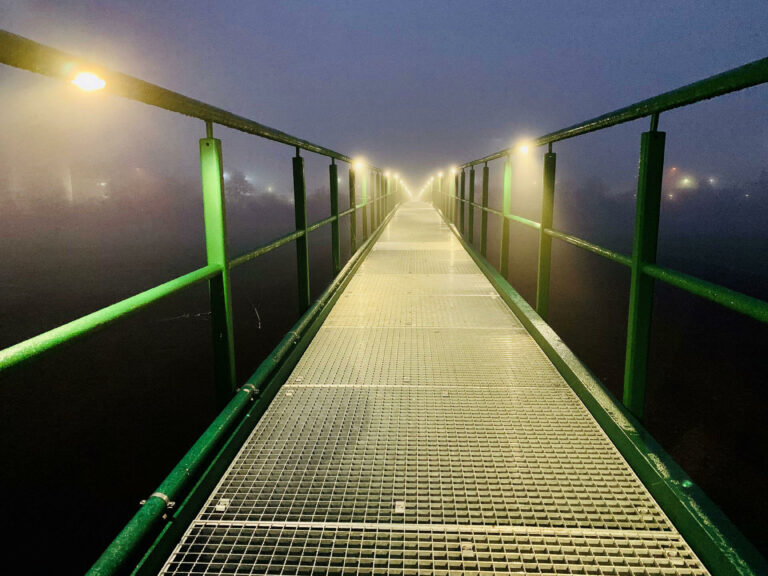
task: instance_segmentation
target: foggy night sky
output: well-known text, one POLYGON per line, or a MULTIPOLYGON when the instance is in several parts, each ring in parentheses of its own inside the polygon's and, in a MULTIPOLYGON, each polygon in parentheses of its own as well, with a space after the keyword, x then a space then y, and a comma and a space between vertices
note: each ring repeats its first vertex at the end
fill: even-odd
MULTIPOLYGON (((484 155, 505 147, 522 135, 537 136, 768 55, 768 4, 761 0, 721 2, 362 2, 142 1, 78 1, 6 0, 0 8, 0 27, 35 40, 77 54, 344 153, 364 155, 378 165, 398 168, 416 187, 434 169, 484 155)), ((768 156, 768 133, 766 129, 766 91, 758 88, 736 97, 738 114, 723 120, 718 113, 712 126, 705 108, 698 122, 688 122, 689 136, 706 166, 720 152, 703 145, 720 127, 738 133, 741 150, 727 161, 757 172, 768 156)), ((631 142, 616 142, 635 164, 640 135, 631 142)), ((661 129, 668 129, 670 114, 662 116, 661 129)))

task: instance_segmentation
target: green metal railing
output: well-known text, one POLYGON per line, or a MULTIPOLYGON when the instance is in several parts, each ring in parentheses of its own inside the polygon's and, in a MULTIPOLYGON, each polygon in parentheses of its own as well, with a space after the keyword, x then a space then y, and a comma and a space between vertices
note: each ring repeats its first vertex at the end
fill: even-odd
POLYGON ((750 575, 766 573, 768 563, 645 430, 641 423, 645 406, 645 392, 654 286, 657 280, 713 302, 764 323, 768 323, 768 302, 735 291, 656 264, 665 134, 658 130, 659 116, 662 112, 768 82, 768 57, 536 139, 531 146, 547 146, 543 168, 541 223, 511 213, 512 175, 511 148, 462 164, 455 175, 453 190, 443 190, 442 176, 432 180, 430 190, 432 203, 443 215, 480 267, 576 392, 712 573, 750 575), (633 248, 631 255, 622 254, 553 228, 556 162, 553 143, 648 116, 651 129, 641 135, 641 144, 633 248), (623 405, 614 401, 604 387, 577 359, 544 321, 548 317, 552 239, 557 239, 627 267, 631 270, 628 329, 626 347, 623 405), (507 281, 507 264, 509 257, 509 225, 511 221, 539 231, 535 312, 507 281), (488 207, 489 161, 504 158, 502 198, 502 211, 488 207), (486 259, 488 214, 500 217, 502 224, 497 271, 486 259), (483 164, 482 199, 479 205, 473 198, 475 167, 483 164), (475 251, 474 208, 481 211, 479 254, 475 251), (466 199, 463 182, 468 167, 470 196, 466 199), (465 209, 469 214, 469 226, 464 223, 465 209))
POLYGON ((205 469, 207 464, 252 409, 254 401, 268 402, 263 389, 323 313, 337 290, 358 264, 397 205, 400 187, 375 166, 354 166, 350 157, 144 81, 105 68, 77 57, 0 29, 0 63, 70 82, 78 70, 93 72, 106 81, 106 92, 202 120, 207 134, 199 143, 207 263, 204 267, 9 347, 0 352, 0 372, 36 359, 46 352, 85 336, 161 300, 206 281, 209 285, 216 394, 222 412, 160 486, 143 504, 139 511, 92 568, 92 574, 112 574, 124 569, 163 518, 167 518, 172 505, 205 469), (213 136, 214 125, 220 125, 294 147, 293 174, 296 230, 236 258, 229 257, 224 192, 222 142, 213 136), (250 378, 239 389, 235 366, 230 273, 232 269, 291 242, 296 246, 300 320, 250 378), (313 224, 307 221, 305 171, 302 150, 330 158, 329 177, 331 216, 313 224), (314 304, 310 296, 309 232, 331 224, 332 266, 336 279, 314 304), (337 162, 349 163, 349 209, 339 212, 337 162), (349 216, 351 259, 342 270, 339 221, 349 216), (357 235, 358 211, 362 212, 362 238, 357 235), (357 184, 362 188, 362 202, 357 202, 357 184))
POLYGON ((509 226, 512 221, 539 231, 536 303, 536 311, 544 319, 548 317, 551 267, 551 240, 558 239, 630 268, 631 275, 623 402, 637 418, 643 419, 654 282, 658 280, 714 302, 762 322, 768 322, 768 303, 764 301, 688 275, 656 265, 656 257, 664 156, 665 133, 658 130, 659 115, 663 112, 768 82, 768 57, 535 139, 530 145, 548 147, 544 160, 541 223, 511 213, 512 184, 512 155, 515 149, 508 148, 461 165, 455 177, 454 192, 442 191, 442 178, 432 182, 432 200, 474 246, 474 208, 481 210, 480 252, 485 257, 487 246, 487 214, 494 214, 502 219, 499 270, 504 277, 508 277, 509 244, 509 226), (642 134, 641 141, 633 250, 631 255, 624 255, 566 233, 553 229, 553 217, 556 156, 552 149, 553 143, 649 116, 650 130, 642 134), (505 158, 503 172, 502 211, 488 207, 489 161, 505 158), (474 202, 474 166, 483 164, 483 192, 481 205, 474 202), (464 197, 465 168, 470 168, 470 199, 464 197), (468 207, 469 226, 465 232, 464 213, 468 207))

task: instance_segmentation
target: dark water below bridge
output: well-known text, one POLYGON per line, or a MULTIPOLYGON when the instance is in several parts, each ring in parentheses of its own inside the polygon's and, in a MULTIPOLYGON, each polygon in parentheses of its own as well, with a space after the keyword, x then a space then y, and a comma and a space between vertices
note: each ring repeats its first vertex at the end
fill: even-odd
MULTIPOLYGON (((35 560, 26 573, 81 573, 89 566, 214 416, 207 287, 202 285, 0 377, 0 488, 3 492, 0 516, 12 530, 3 537, 5 552, 35 560)), ((766 327, 675 290, 657 288, 647 426, 676 459, 756 544, 768 553, 768 537, 763 529, 768 507, 765 495, 768 401, 766 327)), ((0 345, 6 346, 203 265, 202 210, 188 204, 168 204, 149 211, 131 204, 105 203, 76 209, 63 205, 53 210, 28 210, 7 203, 2 213, 2 254, 0 318, 0 345)), ((570 246, 555 244, 550 323, 616 395, 621 390, 629 272, 570 246)), ((251 373, 297 318, 294 247, 289 244, 233 272, 237 365, 241 379, 251 373)), ((663 262, 766 299, 766 239, 745 227, 727 237, 699 235, 692 253, 686 237, 676 233, 662 239, 663 262)), ((270 196, 256 201, 233 200, 229 206, 234 255, 292 228, 292 205, 270 196)), ((590 227, 591 221, 565 193, 557 225, 626 250, 627 206, 616 206, 611 228, 590 227)), ((513 226, 510 270, 513 283, 531 303, 535 294, 536 233, 513 226)), ((313 297, 330 282, 330 232, 327 228, 311 234, 311 262, 313 297)), ((327 216, 327 197, 320 190, 310 201, 311 221, 327 216)), ((498 259, 498 225, 491 222, 489 260, 498 259)), ((343 258, 349 255, 347 223, 342 224, 343 258)))

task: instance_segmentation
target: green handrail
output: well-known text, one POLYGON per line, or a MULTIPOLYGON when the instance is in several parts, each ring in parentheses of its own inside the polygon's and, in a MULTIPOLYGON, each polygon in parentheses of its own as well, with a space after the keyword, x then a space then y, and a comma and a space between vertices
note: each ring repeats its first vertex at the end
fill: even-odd
MULTIPOLYGON (((548 134, 535 139, 531 144, 538 147, 635 120, 734 92, 768 82, 768 58, 763 58, 725 72, 633 104, 614 111, 548 134)), ((484 163, 509 155, 515 150, 513 146, 461 165, 463 167, 484 163)))
MULTIPOLYGON (((536 311, 540 323, 548 314, 552 237, 627 267, 631 269, 629 312, 625 364, 623 403, 631 416, 641 422, 645 407, 646 371, 650 341, 654 280, 659 281, 716 303, 761 322, 768 323, 768 302, 692 276, 656 265, 656 258, 664 153, 665 133, 658 130, 659 113, 768 82, 768 57, 540 137, 531 143, 535 146, 549 146, 545 155, 542 194, 542 223, 536 222, 511 213, 511 157, 514 147, 459 165, 460 171, 483 163, 483 199, 480 205, 459 195, 432 188, 433 203, 460 237, 464 237, 464 226, 452 206, 454 202, 464 210, 464 203, 481 210, 480 256, 473 253, 474 237, 462 239, 488 274, 485 258, 487 239, 487 214, 494 214, 502 220, 500 258, 497 266, 500 290, 506 281, 509 249, 509 222, 515 222, 539 230, 536 311), (556 155, 552 150, 552 143, 644 117, 650 117, 650 129, 642 133, 633 249, 631 255, 625 255, 552 228, 555 181, 556 155), (488 161, 505 158, 503 173, 502 211, 487 206, 488 161)), ((738 552, 730 549, 725 533, 732 534, 731 541, 739 541, 745 557, 755 558, 754 565, 765 566, 765 561, 742 538, 726 519, 712 521, 713 517, 720 518, 721 512, 712 511, 707 499, 703 496, 691 504, 703 503, 706 509, 702 516, 695 510, 680 513, 681 523, 688 524, 697 551, 719 567, 727 566, 727 573, 752 574, 756 572, 738 552), (714 554, 705 549, 708 544, 718 549, 714 554)), ((618 435, 607 429, 612 438, 619 443, 618 435)), ((515 306, 520 309, 527 307, 518 301, 515 306)), ((551 346, 555 355, 557 346, 551 346)), ((615 418, 609 414, 606 421, 615 418)))
MULTIPOLYGON (((101 328, 116 320, 205 280, 209 281, 219 405, 225 405, 235 390, 233 323, 228 271, 291 241, 306 243, 308 233, 324 225, 337 223, 338 218, 355 215, 354 208, 295 231, 234 259, 229 259, 224 202, 223 166, 221 141, 213 137, 213 125, 217 124, 329 157, 334 167, 336 160, 352 163, 350 157, 191 98, 144 81, 103 67, 76 56, 0 29, 0 63, 38 73, 69 82, 78 70, 96 71, 106 82, 105 91, 133 100, 205 121, 206 138, 200 140, 200 155, 208 266, 77 319, 0 351, 0 372, 35 358, 41 354, 101 328)), ((308 294, 308 259, 302 277, 307 279, 302 295, 308 294)), ((354 185, 354 167, 349 166, 350 182, 354 185)), ((303 295, 300 309, 305 310, 309 303, 303 295)), ((374 166, 367 166, 376 176, 382 171, 374 166)), ((353 224, 351 234, 353 247, 357 241, 353 224)), ((367 207, 373 201, 366 201, 359 207, 367 207)), ((338 263, 334 260, 334 270, 338 270, 338 263)), ((369 237, 365 229, 364 239, 369 237)))
MULTIPOLYGON (((502 218, 502 232, 499 269, 506 278, 509 246, 509 221, 539 229, 539 246, 536 311, 545 319, 548 311, 551 247, 549 238, 555 238, 631 268, 629 313, 624 382, 624 403, 637 418, 642 419, 645 405, 645 372, 648 360, 654 280, 659 280, 695 295, 703 297, 762 322, 768 317, 768 303, 722 286, 674 271, 655 267, 664 151, 665 133, 658 130, 659 113, 768 82, 768 57, 745 65, 537 138, 531 145, 549 147, 545 157, 542 202, 542 224, 511 213, 511 158, 514 148, 507 148, 495 153, 460 165, 459 170, 484 163, 483 205, 470 204, 482 211, 481 252, 484 256, 487 239, 486 214, 495 214, 502 218), (651 120, 650 130, 642 134, 641 158, 639 175, 633 253, 625 255, 552 228, 556 156, 552 151, 552 143, 649 116, 651 120), (501 211, 489 208, 485 197, 488 178, 488 161, 505 158, 504 170, 503 207, 501 211)), ((449 211, 447 218, 463 232, 461 224, 449 211)), ((448 199, 462 205, 469 200, 457 195, 448 199)))
POLYGON ((337 290, 359 263, 399 203, 399 189, 389 190, 390 179, 382 176, 381 168, 369 165, 362 172, 363 204, 355 205, 356 170, 348 156, 133 77, 110 70, 72 55, 0 29, 0 63, 68 81, 80 70, 95 72, 106 81, 106 91, 116 95, 203 120, 206 137, 199 142, 207 256, 207 266, 106 307, 0 351, 0 372, 36 358, 46 352, 97 330, 161 300, 207 280, 209 284, 217 399, 223 410, 157 490, 142 503, 142 507, 92 568, 91 574, 115 574, 135 558, 140 546, 169 512, 173 500, 183 496, 185 491, 204 470, 212 456, 247 416, 261 385, 271 378, 303 340, 311 336, 310 327, 325 313, 337 290), (296 230, 236 258, 229 258, 224 195, 222 142, 213 136, 214 123, 295 147, 296 155, 293 162, 296 230), (231 303, 230 270, 290 242, 296 242, 297 254, 300 320, 239 390, 234 361, 233 316, 231 303), (300 149, 329 157, 331 217, 312 224, 307 223, 303 160, 300 149), (330 223, 333 237, 332 263, 335 279, 314 303, 310 301, 308 239, 310 232, 330 223), (349 162, 350 208, 342 213, 338 211, 337 161, 349 162), (340 261, 339 218, 349 217, 352 255, 343 269, 340 261), (358 208, 363 208, 363 238, 357 239, 356 220, 358 208), (369 174, 376 193, 369 199, 366 193, 369 174), (375 214, 368 234, 368 207, 375 214), (386 193, 381 193, 382 182, 386 184, 386 193))

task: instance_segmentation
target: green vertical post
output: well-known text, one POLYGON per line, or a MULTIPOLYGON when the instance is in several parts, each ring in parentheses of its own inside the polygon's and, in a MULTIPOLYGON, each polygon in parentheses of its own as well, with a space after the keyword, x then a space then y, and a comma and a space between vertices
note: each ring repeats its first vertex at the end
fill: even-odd
POLYGON ((544 158, 543 183, 541 222, 539 233, 539 245, 537 279, 536 308, 538 314, 545 320, 548 314, 551 261, 551 248, 552 238, 545 231, 552 228, 553 222, 554 196, 554 190, 556 167, 556 154, 552 152, 551 142, 548 151, 544 158))
POLYGON ((657 132, 658 116, 653 116, 650 131, 642 134, 639 170, 631 274, 627 344, 626 349, 623 402, 638 419, 643 419, 645 399, 646 378, 653 300, 654 280, 642 272, 643 265, 655 263, 656 258, 665 143, 665 132, 657 132))
POLYGON ((380 224, 385 219, 388 214, 389 210, 389 198, 387 195, 388 186, 387 185, 387 180, 382 172, 380 173, 380 177, 382 200, 381 199, 382 207, 380 224))
POLYGON ((306 189, 304 173, 304 158, 300 156, 300 150, 296 147, 296 155, 293 159, 293 167, 295 222, 297 231, 304 231, 303 235, 296 239, 298 297, 299 301, 299 313, 303 314, 310 306, 310 285, 308 243, 306 201, 306 189))
POLYGON ((464 235, 465 219, 465 193, 466 175, 464 170, 462 168, 460 176, 460 200, 457 205, 460 207, 459 222, 459 228, 461 235, 464 235))
POLYGON ((373 171, 371 173, 371 234, 377 228, 378 208, 378 189, 377 172, 373 171))
MULTIPOLYGON (((442 185, 442 178, 438 174, 437 179, 437 185, 438 195, 443 196, 442 185)), ((450 200, 446 194, 446 216, 450 222, 451 217, 450 214, 450 200)))
POLYGON ((384 205, 385 203, 385 209, 384 216, 386 217, 391 210, 392 203, 391 205, 390 188, 390 182, 388 177, 383 176, 383 182, 385 198, 384 205))
POLYGON ((500 265, 499 269, 502 276, 507 279, 508 273, 509 245, 510 241, 510 221, 508 217, 511 213, 511 191, 512 175, 511 158, 508 154, 505 161, 503 178, 502 223, 501 245, 500 256, 500 265))
POLYGON ((368 220, 369 216, 368 195, 368 174, 364 171, 362 171, 362 200, 363 204, 362 213, 362 232, 364 241, 368 238, 368 220))
POLYGON ((350 165, 348 173, 349 201, 349 206, 352 211, 350 214, 350 221, 349 225, 350 229, 350 251, 352 255, 357 251, 357 236, 356 232, 357 228, 356 187, 356 181, 354 169, 352 165, 350 165))
POLYGON ((483 208, 481 216, 481 255, 485 258, 487 250, 487 235, 488 213, 485 209, 488 205, 489 191, 489 168, 487 163, 485 163, 483 170, 482 196, 481 203, 483 208))
POLYGON ((452 221, 454 225, 458 227, 459 219, 459 209, 460 205, 459 200, 459 177, 457 172, 454 176, 454 180, 452 189, 453 191, 452 202, 453 210, 452 221))
POLYGON ((381 175, 377 170, 376 175, 376 195, 377 199, 376 206, 376 228, 378 228, 382 220, 382 186, 381 175))
POLYGON ((475 190, 475 172, 474 165, 470 167, 469 178, 469 195, 467 236, 470 244, 474 245, 474 212, 475 190))
POLYGON ((334 276, 338 274, 341 268, 339 229, 339 215, 338 192, 338 168, 333 158, 329 168, 330 197, 331 209, 331 215, 334 219, 331 224, 332 246, 332 258, 333 272, 334 276))
POLYGON ((228 267, 228 253, 221 141, 213 137, 212 123, 206 122, 207 137, 199 141, 200 154, 207 262, 220 268, 220 274, 209 280, 209 289, 216 392, 217 403, 221 408, 228 403, 236 389, 236 379, 230 273, 228 267))

